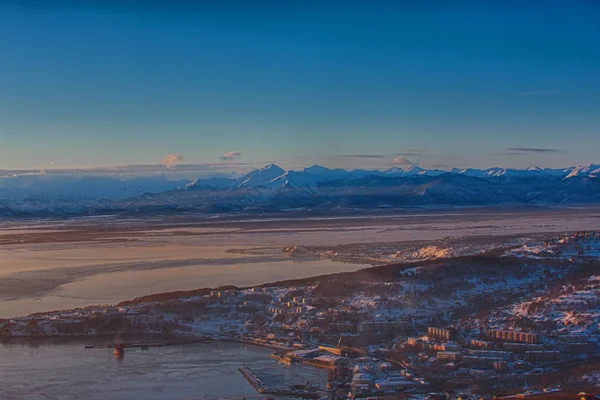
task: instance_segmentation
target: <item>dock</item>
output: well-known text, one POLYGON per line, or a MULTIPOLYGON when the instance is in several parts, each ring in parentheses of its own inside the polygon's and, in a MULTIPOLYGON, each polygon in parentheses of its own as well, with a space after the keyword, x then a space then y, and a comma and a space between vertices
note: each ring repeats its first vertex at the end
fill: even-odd
MULTIPOLYGON (((295 386, 282 388, 278 387, 272 388, 263 383, 249 367, 240 367, 239 371, 254 388, 259 394, 279 395, 311 399, 318 399, 323 393, 318 388, 305 386, 301 390, 295 386)), ((296 385, 300 387, 305 385, 296 385)))
POLYGON ((249 368, 245 367, 239 367, 239 371, 254 388, 257 392, 262 394, 269 391, 269 387, 264 384, 249 368))
MULTIPOLYGON (((136 348, 147 349, 153 347, 157 347, 174 346, 190 344, 199 343, 210 343, 211 341, 207 339, 195 339, 197 340, 181 341, 159 342, 122 342, 123 347, 128 348, 136 348)), ((109 348, 114 348, 115 344, 113 343, 106 343, 108 344, 103 344, 85 345, 84 348, 86 349, 109 348)))
MULTIPOLYGON (((123 346, 129 348, 140 348, 161 347, 168 346, 181 345, 181 342, 169 342, 167 343, 123 343, 123 346)), ((102 345, 85 345, 85 349, 108 348, 113 348, 115 344, 106 344, 102 345)))

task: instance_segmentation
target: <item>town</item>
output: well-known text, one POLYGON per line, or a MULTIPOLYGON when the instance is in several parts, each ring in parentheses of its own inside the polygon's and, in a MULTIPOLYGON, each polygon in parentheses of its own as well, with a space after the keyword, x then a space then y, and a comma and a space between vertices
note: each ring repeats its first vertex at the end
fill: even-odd
POLYGON ((150 295, 113 306, 96 306, 73 310, 42 313, 0 321, 0 338, 23 337, 153 334, 177 335, 192 340, 227 340, 267 347, 273 350, 271 357, 283 367, 299 362, 328 371, 328 386, 267 387, 250 368, 240 366, 240 371, 259 393, 318 398, 417 398, 542 397, 561 392, 588 393, 600 383, 600 232, 588 231, 561 235, 541 241, 516 246, 502 252, 379 266, 353 272, 245 288, 226 287, 150 295))

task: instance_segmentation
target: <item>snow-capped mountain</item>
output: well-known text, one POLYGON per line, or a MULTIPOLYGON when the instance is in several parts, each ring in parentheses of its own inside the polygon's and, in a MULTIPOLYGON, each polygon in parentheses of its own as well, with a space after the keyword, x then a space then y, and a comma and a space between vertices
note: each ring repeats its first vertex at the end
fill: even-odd
POLYGON ((52 180, 47 177, 23 178, 18 185, 5 178, 0 179, 0 215, 37 214, 71 214, 133 211, 138 212, 191 210, 208 213, 217 212, 262 210, 372 208, 434 205, 439 206, 461 206, 507 204, 545 204, 600 203, 600 164, 558 169, 527 168, 522 170, 506 168, 438 170, 412 166, 404 168, 396 167, 383 171, 331 169, 317 165, 302 169, 287 171, 274 164, 251 172, 238 179, 209 178, 192 181, 170 181, 163 177, 131 179, 127 181, 94 177, 79 179, 59 177, 52 180))
POLYGON ((502 168, 491 168, 483 171, 484 177, 514 177, 518 178, 525 177, 532 177, 539 176, 542 170, 534 169, 528 169, 522 170, 502 168))
POLYGON ((235 181, 234 179, 214 178, 210 178, 206 179, 198 179, 188 183, 181 188, 188 190, 203 190, 208 188, 223 189, 229 188, 235 181))
POLYGON ((412 165, 412 166, 405 168, 393 167, 387 170, 383 171, 384 174, 392 176, 406 176, 417 175, 425 172, 427 171, 417 165, 412 165))
POLYGON ((327 181, 332 180, 343 179, 348 176, 348 171, 341 169, 331 169, 318 165, 314 165, 299 171, 308 175, 313 176, 315 180, 322 181, 327 181))
POLYGON ((397 207, 427 205, 452 205, 529 204, 550 204, 576 202, 600 202, 600 180, 594 178, 584 182, 563 182, 562 177, 571 170, 561 173, 532 168, 527 170, 496 168, 481 170, 472 169, 447 171, 426 169, 415 166, 404 168, 397 167, 383 171, 355 170, 351 171, 333 170, 320 166, 315 166, 295 171, 287 171, 273 164, 251 172, 236 181, 228 188, 224 189, 208 186, 199 194, 197 190, 192 194, 188 188, 152 196, 153 203, 193 209, 201 204, 203 210, 211 201, 229 209, 246 210, 258 209, 345 208, 397 207))
POLYGON ((251 188, 263 186, 268 187, 270 182, 283 175, 286 171, 280 167, 274 164, 270 164, 270 165, 258 170, 253 171, 241 178, 236 182, 236 188, 251 188))
POLYGON ((595 178, 600 177, 600 165, 596 164, 590 164, 586 166, 580 166, 572 169, 572 171, 564 178, 567 179, 577 177, 590 177, 595 178))

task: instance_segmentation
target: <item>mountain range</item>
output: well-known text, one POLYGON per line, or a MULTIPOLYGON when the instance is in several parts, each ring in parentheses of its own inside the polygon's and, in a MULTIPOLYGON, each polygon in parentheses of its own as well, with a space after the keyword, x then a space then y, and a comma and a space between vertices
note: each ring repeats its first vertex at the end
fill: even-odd
POLYGON ((540 168, 518 169, 497 168, 483 169, 454 169, 450 170, 424 169, 416 165, 405 168, 396 167, 382 171, 331 169, 316 165, 296 171, 285 170, 274 163, 235 179, 211 178, 207 179, 170 181, 166 176, 129 178, 54 176, 33 175, 0 178, 0 215, 8 216, 29 215, 71 215, 125 212, 176 211, 182 210, 202 212, 253 211, 335 209, 363 209, 426 206, 469 206, 511 204, 568 204, 600 202, 600 165, 590 165, 557 169, 540 168))

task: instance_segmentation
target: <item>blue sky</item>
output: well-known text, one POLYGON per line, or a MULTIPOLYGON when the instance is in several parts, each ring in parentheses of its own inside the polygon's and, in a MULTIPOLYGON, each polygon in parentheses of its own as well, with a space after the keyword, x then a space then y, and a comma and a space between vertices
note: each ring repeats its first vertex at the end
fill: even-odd
POLYGON ((0 7, 0 169, 70 168, 91 166, 159 164, 166 154, 181 155, 180 163, 255 166, 274 161, 285 167, 296 168, 317 163, 333 167, 381 168, 417 162, 425 167, 562 166, 600 161, 600 3, 595 1, 546 1, 543 8, 521 1, 488 1, 434 2, 274 2, 198 2, 192 7, 181 1, 19 2, 0 7))

